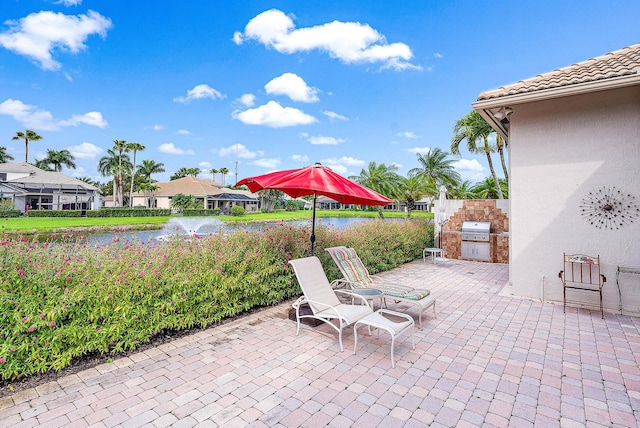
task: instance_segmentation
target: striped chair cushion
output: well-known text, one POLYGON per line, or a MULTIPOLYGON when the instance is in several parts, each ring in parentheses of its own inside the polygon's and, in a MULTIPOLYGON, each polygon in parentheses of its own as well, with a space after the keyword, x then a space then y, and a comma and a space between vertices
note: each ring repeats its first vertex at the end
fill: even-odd
POLYGON ((338 249, 334 252, 338 265, 346 280, 350 283, 353 288, 375 288, 381 290, 385 296, 403 298, 413 300, 420 300, 426 297, 430 294, 430 290, 418 290, 403 285, 374 282, 362 262, 353 248, 338 249))

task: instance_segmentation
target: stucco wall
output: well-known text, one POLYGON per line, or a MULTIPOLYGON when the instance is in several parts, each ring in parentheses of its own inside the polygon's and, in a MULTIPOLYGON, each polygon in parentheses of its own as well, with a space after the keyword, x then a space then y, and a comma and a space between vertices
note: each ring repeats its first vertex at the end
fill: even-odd
MULTIPOLYGON (((629 88, 513 106, 509 144, 511 220, 510 280, 514 294, 562 302, 562 289, 558 274, 562 267, 563 253, 583 253, 601 256, 603 271, 608 280, 604 288, 604 303, 606 311, 618 310, 618 291, 616 287, 616 266, 640 266, 640 219, 618 230, 598 229, 588 223, 582 215, 580 205, 589 192, 606 187, 632 194, 640 204, 640 87, 629 88)), ((627 313, 640 313, 640 276, 626 275, 621 281, 623 299, 627 313)), ((594 305, 598 302, 595 293, 583 295, 572 293, 572 300, 594 305)))

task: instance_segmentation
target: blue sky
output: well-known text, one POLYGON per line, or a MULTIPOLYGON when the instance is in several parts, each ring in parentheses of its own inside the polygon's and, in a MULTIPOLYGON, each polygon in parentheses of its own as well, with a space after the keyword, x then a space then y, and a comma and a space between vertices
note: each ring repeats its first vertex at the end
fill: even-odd
MULTIPOLYGON (((113 0, 3 0, 0 15, 0 144, 18 161, 24 161, 24 142, 10 140, 17 130, 34 129, 44 138, 29 145, 29 162, 45 157, 46 149, 69 149, 76 157, 77 170, 62 172, 105 182, 96 170, 98 161, 116 138, 145 145, 136 160, 151 159, 165 164, 166 172, 153 177, 163 182, 180 167, 229 168, 228 185, 243 177, 320 162, 345 175, 356 175, 370 162, 397 164, 402 175, 418 165, 415 155, 439 147, 448 151, 455 121, 468 113, 481 92, 613 51, 639 42, 640 2, 636 1, 546 1, 501 3, 476 1, 251 1, 157 0, 153 2, 113 0)), ((476 182, 489 175, 485 158, 464 151, 455 165, 463 178, 476 182)))

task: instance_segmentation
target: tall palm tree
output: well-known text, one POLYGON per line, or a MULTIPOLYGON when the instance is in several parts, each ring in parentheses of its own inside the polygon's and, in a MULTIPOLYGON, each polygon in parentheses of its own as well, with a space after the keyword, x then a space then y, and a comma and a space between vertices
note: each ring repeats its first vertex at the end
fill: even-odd
POLYGON ((112 141, 114 145, 113 147, 114 151, 118 154, 118 167, 116 177, 116 189, 117 193, 114 197, 114 201, 116 204, 116 206, 123 207, 123 164, 122 160, 123 158, 123 154, 128 152, 129 148, 126 140, 116 140, 118 139, 112 141))
POLYGON ((462 118, 457 121, 454 127, 454 135, 451 141, 451 154, 460 155, 459 147, 461 142, 466 140, 469 152, 476 154, 484 153, 486 155, 488 164, 496 187, 496 191, 499 199, 504 199, 503 194, 499 185, 499 181, 492 161, 491 154, 497 150, 489 144, 489 137, 494 131, 492 127, 487 123, 477 111, 473 110, 462 118))
POLYGON ((498 152, 500 156, 502 167, 506 182, 509 183, 509 178, 508 171, 505 159, 505 149, 508 150, 508 144, 506 140, 503 140, 501 136, 497 133, 496 142, 496 147, 498 152))
POLYGON ((6 147, 0 146, 0 163, 5 163, 9 161, 14 160, 13 156, 9 155, 6 151, 7 150, 6 147))
POLYGON ((25 140, 25 162, 28 162, 28 145, 29 141, 37 141, 43 138, 33 130, 26 129, 24 133, 20 131, 17 131, 16 134, 12 137, 12 141, 17 140, 25 140))
POLYGON ((117 178, 121 170, 120 165, 128 166, 132 165, 127 154, 121 155, 113 149, 108 149, 106 155, 99 159, 98 166, 98 172, 105 177, 113 176, 113 188, 114 204, 117 200, 118 187, 117 178))
POLYGON ((140 190, 144 193, 146 200, 146 206, 147 208, 151 208, 151 204, 150 202, 153 195, 159 188, 159 186, 149 183, 144 183, 140 184, 140 190))
POLYGON ((136 171, 136 155, 138 151, 142 151, 146 149, 144 145, 136 142, 132 142, 128 144, 129 150, 133 152, 133 161, 131 177, 131 181, 129 197, 130 205, 131 209, 133 206, 133 199, 132 195, 133 193, 134 183, 136 171))
POLYGON ((209 171, 212 175, 212 181, 215 181, 215 175, 220 172, 219 170, 215 168, 211 168, 209 171))
POLYGON ((407 211, 407 218, 411 218, 411 213, 415 206, 415 202, 426 196, 434 197, 438 192, 434 186, 426 182, 424 178, 420 176, 411 176, 407 178, 401 177, 401 182, 396 196, 399 201, 406 203, 407 211))
POLYGON ((229 172, 228 168, 224 167, 221 167, 218 172, 222 175, 222 181, 223 187, 226 183, 226 176, 229 172))
POLYGON ((164 163, 158 163, 153 160, 143 160, 137 172, 144 177, 149 184, 153 183, 152 182, 151 175, 157 173, 165 173, 164 163))
POLYGON ((41 161, 53 166, 53 170, 58 172, 62 172, 62 166, 75 169, 76 165, 74 162, 75 158, 70 151, 65 149, 59 151, 47 149, 47 156, 41 161))
POLYGON ((428 184, 437 190, 441 184, 448 188, 456 186, 460 181, 460 174, 454 169, 453 164, 454 160, 448 158, 449 153, 445 152, 439 148, 434 148, 426 154, 417 153, 417 159, 421 166, 409 170, 408 175, 411 176, 421 177, 428 184))
MULTIPOLYGON (((385 196, 392 198, 396 195, 402 178, 397 173, 398 167, 395 165, 388 166, 383 163, 377 164, 373 161, 368 164, 367 170, 363 168, 358 176, 351 176, 349 178, 385 196)), ((378 212, 380 217, 383 218, 382 207, 378 207, 378 212)))

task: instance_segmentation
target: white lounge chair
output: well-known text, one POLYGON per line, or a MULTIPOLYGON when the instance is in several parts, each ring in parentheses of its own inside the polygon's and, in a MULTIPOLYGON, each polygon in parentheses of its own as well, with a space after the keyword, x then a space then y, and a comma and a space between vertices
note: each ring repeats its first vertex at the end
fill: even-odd
POLYGON ((342 246, 338 246, 325 249, 332 257, 344 277, 333 282, 344 284, 352 289, 373 288, 382 291, 383 295, 383 300, 386 304, 386 298, 391 298, 392 300, 405 302, 417 307, 419 312, 419 326, 422 327, 422 313, 432 306, 436 317, 435 304, 435 299, 428 289, 415 289, 407 286, 385 282, 380 278, 370 274, 353 248, 349 248, 342 246))
POLYGON ((300 319, 305 318, 314 318, 329 324, 338 332, 340 351, 344 350, 342 342, 342 330, 346 327, 369 315, 373 312, 365 298, 344 290, 333 290, 318 258, 314 256, 288 261, 293 267, 303 294, 293 305, 296 310, 296 317, 297 323, 296 336, 300 331, 300 319), (342 303, 336 294, 337 292, 345 295, 352 299, 362 299, 363 305, 342 303), (300 313, 300 306, 308 302, 312 313, 307 315, 300 313))

